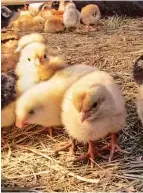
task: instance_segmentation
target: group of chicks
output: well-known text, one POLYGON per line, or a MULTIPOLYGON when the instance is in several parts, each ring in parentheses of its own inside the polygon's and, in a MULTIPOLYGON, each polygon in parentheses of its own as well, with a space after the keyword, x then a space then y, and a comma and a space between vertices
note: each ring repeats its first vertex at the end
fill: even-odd
POLYGON ((82 8, 81 13, 76 9, 76 5, 72 2, 65 2, 64 0, 60 0, 60 5, 58 10, 54 9, 51 8, 51 3, 48 2, 42 5, 42 7, 40 3, 29 4, 28 9, 26 6, 23 10, 19 10, 19 12, 12 18, 8 27, 8 28, 12 28, 15 30, 22 31, 26 31, 41 32, 43 31, 47 33, 52 33, 61 32, 65 30, 66 27, 66 29, 70 29, 79 27, 80 23, 80 20, 84 25, 85 23, 87 31, 89 31, 91 27, 93 29, 97 29, 90 26, 91 25, 97 25, 101 16, 100 11, 97 5, 93 4, 90 4, 82 8))
MULTIPOLYGON (((57 127, 62 125, 71 138, 71 141, 55 151, 57 153, 62 150, 71 147, 72 152, 75 153, 76 141, 84 143, 88 143, 88 151, 87 153, 76 158, 74 161, 78 161, 87 158, 91 158, 91 166, 93 167, 94 160, 97 155, 105 158, 100 152, 98 147, 95 148, 94 142, 103 138, 110 134, 111 138, 110 144, 100 150, 110 149, 109 161, 111 161, 116 150, 124 152, 118 145, 116 141, 116 133, 124 127, 126 123, 126 116, 125 101, 120 89, 111 76, 107 72, 101 71, 95 67, 87 65, 75 65, 69 66, 59 54, 48 46, 44 37, 41 34, 35 33, 33 34, 25 35, 19 40, 16 52, 20 52, 20 58, 15 70, 16 75, 11 72, 6 74, 4 73, 1 74, 2 78, 2 127, 10 126, 16 122, 16 126, 21 128, 28 124, 37 124, 49 128, 50 135, 52 135, 52 127, 57 127)), ((135 81, 137 82, 139 90, 139 96, 137 104, 138 108, 138 112, 141 119, 143 122, 143 55, 135 63, 133 72, 135 81)))

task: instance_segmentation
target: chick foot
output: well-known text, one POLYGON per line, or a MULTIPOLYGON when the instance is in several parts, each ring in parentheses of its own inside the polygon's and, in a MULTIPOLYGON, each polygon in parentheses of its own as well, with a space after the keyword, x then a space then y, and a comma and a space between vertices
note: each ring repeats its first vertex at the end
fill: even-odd
POLYGON ((95 26, 97 27, 93 26, 86 26, 86 32, 93 31, 99 31, 100 30, 100 26, 95 26))
POLYGON ((75 139, 71 139, 71 141, 66 143, 66 144, 55 151, 55 154, 58 154, 60 150, 61 151, 65 150, 69 148, 70 148, 70 152, 73 156, 75 154, 76 150, 76 146, 75 139))
POLYGON ((98 156, 102 158, 106 159, 106 157, 99 153, 98 149, 96 148, 95 150, 95 146, 93 141, 89 141, 88 143, 89 147, 88 148, 88 152, 85 154, 80 156, 73 160, 75 162, 80 161, 86 159, 90 159, 91 161, 91 168, 95 167, 94 166, 94 161, 96 156, 98 156))
POLYGON ((102 148, 101 151, 104 150, 109 150, 110 152, 109 159, 108 159, 110 163, 112 160, 115 152, 128 153, 128 152, 124 150, 118 145, 116 141, 116 136, 114 132, 112 135, 111 133, 111 139, 110 143, 102 148))

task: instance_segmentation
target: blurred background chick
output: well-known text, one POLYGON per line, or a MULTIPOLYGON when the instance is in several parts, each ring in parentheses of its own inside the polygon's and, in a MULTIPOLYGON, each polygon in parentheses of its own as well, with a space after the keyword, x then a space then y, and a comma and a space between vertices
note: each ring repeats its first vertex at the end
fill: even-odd
MULTIPOLYGON (((79 156, 76 161, 82 160, 86 158, 91 158, 94 162, 96 155, 100 155, 98 151, 97 152, 94 145, 94 141, 101 139, 110 134, 111 136, 111 141, 108 147, 110 151, 109 161, 111 161, 113 157, 115 150, 122 151, 120 147, 117 144, 115 134, 125 126, 126 120, 126 116, 125 103, 123 95, 111 76, 107 73, 102 71, 96 71, 88 74, 73 84, 65 94, 62 106, 62 121, 64 125, 66 130, 72 138, 84 143, 88 143, 89 147, 88 148, 88 152, 84 155, 79 156)), ((92 168, 93 166, 93 162, 91 162, 92 168)))
POLYGON ((51 16, 46 20, 44 28, 44 32, 49 33, 55 33, 64 31, 65 27, 64 28, 63 20, 62 16, 58 15, 60 16, 56 15, 53 15, 51 16))
POLYGON ((16 83, 17 77, 13 71, 10 71, 6 73, 1 73, 1 126, 3 127, 7 127, 13 125, 15 121, 15 110, 16 92, 16 83))
POLYGON ((75 4, 73 3, 67 3, 65 9, 65 11, 63 15, 63 20, 64 24, 67 29, 71 28, 75 28, 79 26, 80 24, 80 20, 81 16, 80 13, 76 8, 75 4))
POLYGON ((59 126, 62 125, 61 120, 61 105, 64 95, 64 94, 69 87, 77 80, 86 74, 90 73, 92 71, 96 70, 96 68, 90 66, 82 65, 76 65, 74 66, 70 66, 56 72, 54 76, 49 80, 44 82, 42 82, 34 86, 22 94, 18 100, 17 104, 16 105, 16 125, 21 128, 26 124, 37 124, 41 125, 45 127, 59 126))
POLYGON ((137 105, 137 110, 140 118, 143 124, 143 55, 139 57, 135 62, 133 70, 133 75, 134 79, 137 84, 138 88, 138 92, 137 105))
POLYGON ((98 24, 101 17, 101 14, 99 9, 97 5, 93 4, 89 4, 82 8, 81 13, 81 19, 84 25, 85 24, 88 32, 90 29, 97 29, 90 26, 91 25, 96 25, 97 27, 97 23, 98 24))

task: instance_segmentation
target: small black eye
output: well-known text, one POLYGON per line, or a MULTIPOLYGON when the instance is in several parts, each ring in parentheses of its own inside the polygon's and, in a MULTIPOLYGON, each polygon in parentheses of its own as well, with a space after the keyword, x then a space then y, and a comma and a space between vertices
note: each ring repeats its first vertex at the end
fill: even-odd
POLYGON ((45 60, 46 59, 46 55, 44 55, 45 60))
POLYGON ((33 115, 35 112, 32 108, 29 112, 30 115, 33 115))
POLYGON ((96 101, 92 106, 92 108, 96 108, 98 104, 97 103, 96 101))
POLYGON ((29 57, 28 60, 29 61, 31 61, 29 57))

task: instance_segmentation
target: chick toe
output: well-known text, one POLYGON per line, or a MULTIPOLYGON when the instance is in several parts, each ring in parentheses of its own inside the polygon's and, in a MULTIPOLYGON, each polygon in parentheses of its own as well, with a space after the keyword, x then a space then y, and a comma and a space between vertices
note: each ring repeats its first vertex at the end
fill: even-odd
POLYGON ((111 139, 110 143, 102 148, 101 150, 109 150, 110 151, 109 160, 108 158, 109 162, 111 162, 114 156, 115 152, 128 153, 128 152, 124 150, 117 144, 116 140, 116 136, 113 132, 113 134, 111 134, 111 139))

